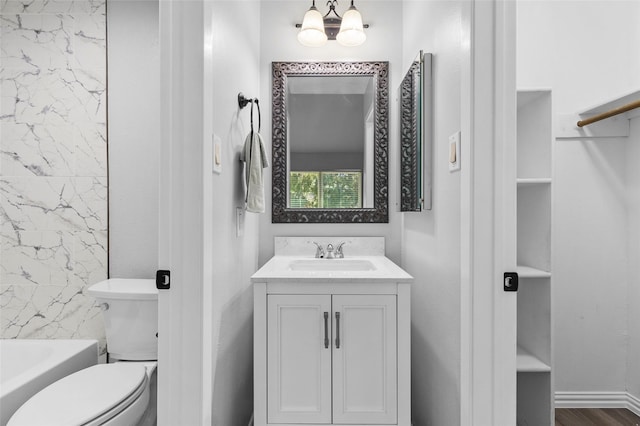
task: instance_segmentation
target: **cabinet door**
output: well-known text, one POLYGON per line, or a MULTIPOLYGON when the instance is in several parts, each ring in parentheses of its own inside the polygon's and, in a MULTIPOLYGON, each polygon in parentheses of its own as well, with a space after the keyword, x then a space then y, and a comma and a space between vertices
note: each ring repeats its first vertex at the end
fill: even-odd
POLYGON ((267 333, 267 375, 268 379, 267 396, 267 415, 269 423, 331 423, 331 295, 268 295, 267 333), (325 345, 325 335, 328 340, 325 345))
POLYGON ((333 313, 334 340, 333 357, 333 423, 338 424, 395 424, 397 420, 397 335, 396 295, 336 295, 332 297, 333 313))

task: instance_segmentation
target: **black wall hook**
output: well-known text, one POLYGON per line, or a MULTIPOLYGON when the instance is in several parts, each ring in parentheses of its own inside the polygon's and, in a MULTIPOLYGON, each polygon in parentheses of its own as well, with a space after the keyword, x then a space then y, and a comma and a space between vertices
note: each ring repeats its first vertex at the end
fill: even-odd
POLYGON ((257 103, 257 99, 246 98, 242 93, 239 93, 238 96, 238 104, 240 108, 241 109, 242 109, 248 105, 248 104, 253 102, 256 101, 257 103))

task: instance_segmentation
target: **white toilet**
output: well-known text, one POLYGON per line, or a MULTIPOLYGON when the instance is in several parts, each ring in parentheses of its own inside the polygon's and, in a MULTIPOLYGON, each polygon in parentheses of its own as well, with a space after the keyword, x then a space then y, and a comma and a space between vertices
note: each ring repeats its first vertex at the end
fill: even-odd
POLYGON ((114 426, 154 425, 156 421, 156 401, 157 319, 157 291, 154 279, 110 279, 96 284, 87 289, 88 294, 96 298, 102 308, 110 363, 92 366, 63 378, 40 391, 19 408, 10 419, 7 426, 70 426, 74 425, 93 426, 103 425, 114 426))

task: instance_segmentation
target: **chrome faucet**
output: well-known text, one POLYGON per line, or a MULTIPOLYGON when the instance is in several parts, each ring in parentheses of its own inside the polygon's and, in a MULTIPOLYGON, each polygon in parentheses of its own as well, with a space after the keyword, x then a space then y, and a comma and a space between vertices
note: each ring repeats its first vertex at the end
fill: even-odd
POLYGON ((331 243, 327 244, 326 250, 317 242, 313 241, 312 243, 315 244, 316 248, 315 258, 336 259, 340 259, 344 258, 343 247, 345 242, 339 243, 335 249, 331 243))
POLYGON ((334 248, 332 244, 328 244, 327 247, 327 252, 326 259, 333 259, 335 258, 334 253, 334 248))
POLYGON ((315 244, 317 248, 316 250, 315 257, 316 258, 323 258, 325 254, 324 251, 324 250, 321 245, 314 241, 313 244, 315 244))

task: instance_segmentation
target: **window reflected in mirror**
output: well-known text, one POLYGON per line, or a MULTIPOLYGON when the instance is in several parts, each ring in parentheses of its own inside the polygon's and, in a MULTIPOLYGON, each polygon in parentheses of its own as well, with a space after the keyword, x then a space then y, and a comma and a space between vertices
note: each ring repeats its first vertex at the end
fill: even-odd
POLYGON ((362 171, 291 171, 290 176, 290 183, 289 202, 291 208, 362 208, 362 171))

